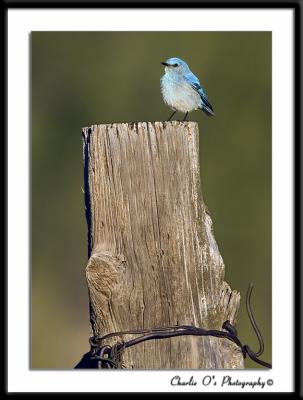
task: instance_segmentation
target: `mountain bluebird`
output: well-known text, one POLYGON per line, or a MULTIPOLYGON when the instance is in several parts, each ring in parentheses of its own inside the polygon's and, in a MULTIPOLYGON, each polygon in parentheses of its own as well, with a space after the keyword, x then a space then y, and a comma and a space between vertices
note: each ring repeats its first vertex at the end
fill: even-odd
POLYGON ((182 60, 178 58, 169 58, 168 60, 162 63, 165 67, 165 73, 161 79, 161 90, 164 102, 170 106, 173 112, 168 120, 170 120, 177 111, 179 111, 186 114, 183 121, 185 121, 189 112, 199 109, 205 112, 209 116, 214 116, 214 111, 212 106, 209 101, 205 92, 201 86, 199 80, 191 71, 186 63, 182 60))

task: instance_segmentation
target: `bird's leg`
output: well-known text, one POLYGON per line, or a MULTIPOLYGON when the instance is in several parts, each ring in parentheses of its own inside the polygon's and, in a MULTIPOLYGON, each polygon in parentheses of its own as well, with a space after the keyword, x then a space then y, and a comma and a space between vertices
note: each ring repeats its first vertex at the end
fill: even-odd
POLYGON ((173 116, 176 112, 176 110, 174 111, 173 112, 169 118, 168 121, 170 121, 173 116))
POLYGON ((187 111, 182 121, 185 121, 188 115, 188 113, 187 111))

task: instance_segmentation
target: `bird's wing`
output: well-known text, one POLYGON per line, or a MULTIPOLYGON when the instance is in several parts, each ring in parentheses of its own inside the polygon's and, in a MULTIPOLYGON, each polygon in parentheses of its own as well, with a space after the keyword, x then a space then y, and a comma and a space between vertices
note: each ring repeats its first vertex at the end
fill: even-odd
POLYGON ((214 115, 214 111, 212 106, 210 103, 204 90, 201 86, 199 80, 194 74, 190 73, 185 76, 186 81, 190 84, 192 88, 198 92, 201 98, 202 102, 203 105, 207 112, 208 110, 210 114, 214 115))

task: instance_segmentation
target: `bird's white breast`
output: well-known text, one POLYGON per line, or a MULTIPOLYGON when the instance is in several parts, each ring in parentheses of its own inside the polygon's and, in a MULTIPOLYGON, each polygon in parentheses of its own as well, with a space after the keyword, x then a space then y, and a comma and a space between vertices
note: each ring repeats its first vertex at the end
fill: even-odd
POLYGON ((161 89, 163 97, 164 102, 170 106, 173 109, 184 113, 189 112, 201 106, 201 99, 199 94, 186 82, 179 80, 173 79, 165 73, 161 80, 161 89))

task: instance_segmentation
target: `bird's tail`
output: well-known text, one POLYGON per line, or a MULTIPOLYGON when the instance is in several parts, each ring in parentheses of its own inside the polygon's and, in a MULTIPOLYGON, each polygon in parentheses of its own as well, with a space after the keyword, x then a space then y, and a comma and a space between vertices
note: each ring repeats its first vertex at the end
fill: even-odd
POLYGON ((210 109, 207 107, 202 107, 201 110, 208 116, 215 116, 215 115, 214 111, 210 109))
POLYGON ((214 116, 215 114, 212 106, 207 98, 205 94, 204 93, 201 97, 202 102, 201 109, 206 115, 210 116, 214 116))

